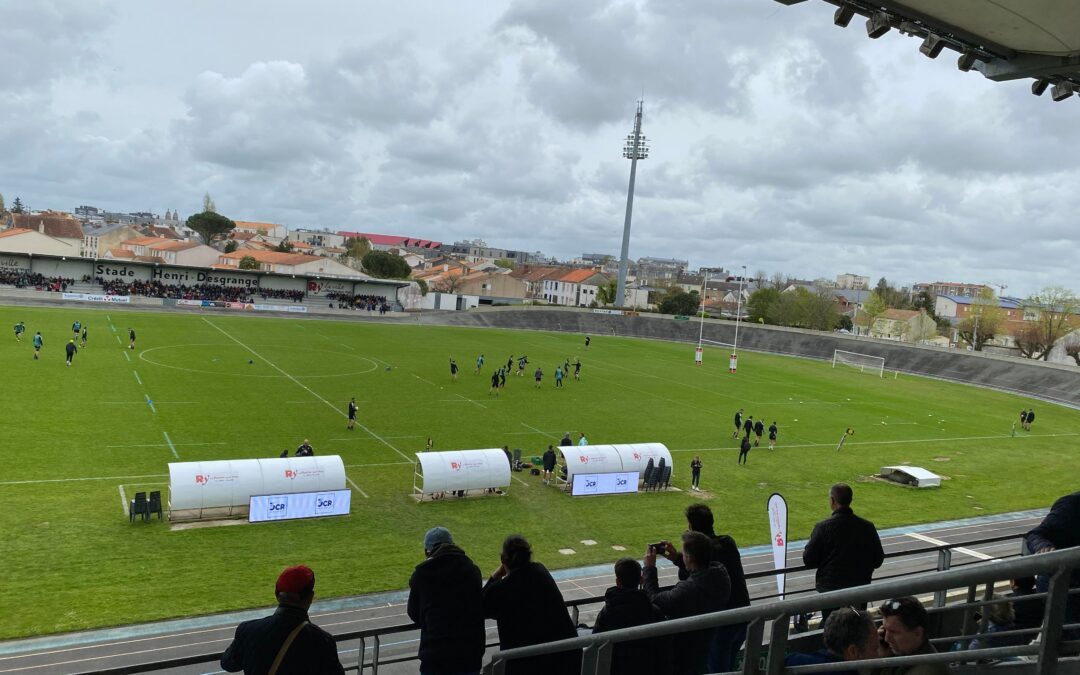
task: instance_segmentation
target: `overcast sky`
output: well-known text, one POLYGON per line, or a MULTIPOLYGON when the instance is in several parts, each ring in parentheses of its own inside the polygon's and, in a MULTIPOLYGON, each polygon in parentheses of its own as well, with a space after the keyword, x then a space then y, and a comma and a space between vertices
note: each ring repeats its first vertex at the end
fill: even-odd
POLYGON ((903 283, 941 280, 1008 285, 1006 295, 1023 295, 1052 282, 1080 290, 1080 189, 1078 104, 1031 96, 1028 81, 998 84, 956 69, 952 51, 933 62, 918 53, 919 41, 895 33, 870 41, 857 18, 847 30, 832 26, 833 6, 815 0, 789 8, 769 0, 509 0, 369 2, 252 0, 163 2, 80 0, 0 0, 0 190, 9 205, 17 195, 31 207, 71 210, 80 203, 126 211, 178 209, 184 217, 200 209, 204 192, 231 218, 422 237, 446 241, 467 238, 569 258, 585 252, 619 254, 629 168, 620 151, 643 91, 651 157, 639 165, 630 256, 686 257, 692 264, 815 277, 851 272, 903 283))

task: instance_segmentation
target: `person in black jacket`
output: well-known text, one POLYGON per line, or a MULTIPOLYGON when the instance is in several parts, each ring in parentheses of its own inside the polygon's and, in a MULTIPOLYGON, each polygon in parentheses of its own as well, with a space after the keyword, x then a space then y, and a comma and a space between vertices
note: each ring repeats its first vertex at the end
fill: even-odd
MULTIPOLYGON (((642 577, 642 566, 633 558, 623 558, 615 563, 616 586, 606 589, 605 604, 596 617, 593 629, 594 634, 658 622, 664 620, 664 615, 639 588, 642 577)), ((661 638, 617 643, 613 647, 611 672, 621 675, 655 675, 667 663, 668 640, 661 638)))
MULTIPOLYGON (((1041 523, 1025 535, 1024 544, 1029 551, 1036 554, 1072 547, 1080 546, 1080 491, 1058 498, 1041 523)), ((1066 607, 1065 623, 1069 624, 1080 620, 1080 594, 1070 595, 1066 607)), ((1046 592, 1049 587, 1049 575, 1038 575, 1036 587, 1039 592, 1046 592)), ((1069 584, 1071 588, 1080 588, 1080 570, 1073 570, 1069 584)), ((1065 631, 1063 639, 1077 639, 1080 630, 1065 631)), ((1029 420, 1033 418, 1029 412, 1029 420)))
POLYGON ((751 443, 749 434, 744 436, 740 445, 740 453, 736 464, 746 464, 748 459, 748 454, 751 449, 751 443))
POLYGON ((330 634, 309 622, 308 610, 313 602, 315 575, 309 567, 301 565, 284 569, 276 582, 275 591, 279 606, 272 616, 244 622, 237 627, 234 639, 221 657, 220 666, 227 672, 242 671, 248 675, 264 675, 271 670, 276 660, 280 659, 277 675, 311 674, 343 674, 344 670, 338 658, 336 643, 330 634))
MULTIPOLYGON (((656 566, 656 555, 661 552, 650 546, 647 550, 643 563, 643 590, 652 602, 670 619, 681 618, 720 611, 728 608, 731 586, 729 575, 720 562, 711 562, 711 542, 703 533, 687 532, 682 535, 681 558, 689 576, 668 590, 660 591, 656 566)), ((707 672, 707 658, 716 629, 709 629, 679 633, 673 636, 671 654, 671 675, 700 675, 707 672)), ((664 549, 671 545, 664 542, 664 549)))
MULTIPOLYGON (((577 637, 577 633, 564 604, 563 598, 554 580, 544 566, 531 560, 531 546, 523 536, 514 534, 507 537, 502 546, 501 565, 491 576, 482 591, 484 616, 497 621, 501 650, 577 637)), ((506 671, 507 675, 548 675, 579 672, 581 667, 581 651, 577 650, 538 657, 508 661, 506 671)))
MULTIPOLYGON (((853 498, 852 488, 842 482, 832 486, 829 493, 832 516, 816 524, 803 552, 803 563, 810 568, 816 568, 815 587, 818 592, 823 592, 869 584, 874 570, 882 565, 884 558, 884 552, 876 529, 873 523, 855 515, 850 506, 853 498)), ((823 624, 831 610, 827 609, 822 612, 823 624)))
POLYGON ((424 545, 426 560, 417 565, 409 583, 410 591, 407 607, 408 616, 421 628, 419 651, 421 675, 453 674, 457 675, 476 674, 481 670, 486 638, 481 595, 482 576, 479 569, 460 547, 454 544, 451 534, 445 527, 434 527, 425 534, 424 545))
MULTIPOLYGON (((714 515, 707 505, 699 503, 688 506, 685 513, 689 530, 705 535, 711 542, 710 559, 712 563, 720 563, 725 569, 729 577, 731 590, 727 608, 732 609, 750 606, 750 601, 740 554, 736 541, 730 535, 717 535, 714 531, 714 515)), ((709 652, 708 663, 709 672, 729 672, 735 670, 735 659, 745 639, 747 623, 739 623, 718 628, 709 652)), ((690 575, 680 554, 668 542, 664 555, 679 568, 679 579, 687 579, 690 575)))
POLYGON ((547 485, 552 478, 557 462, 556 454, 553 447, 550 444, 542 456, 543 468, 543 484, 547 485))

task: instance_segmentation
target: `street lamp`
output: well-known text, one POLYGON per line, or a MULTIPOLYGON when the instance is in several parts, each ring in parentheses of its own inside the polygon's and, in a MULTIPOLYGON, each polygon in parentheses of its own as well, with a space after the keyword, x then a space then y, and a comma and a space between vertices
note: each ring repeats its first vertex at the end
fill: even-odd
POLYGON ((732 354, 729 363, 729 371, 735 374, 737 367, 737 348, 739 327, 741 315, 741 305, 743 282, 746 272, 746 265, 741 265, 742 273, 739 279, 735 335, 732 354))
POLYGON ((630 231, 635 183, 637 162, 647 158, 649 150, 646 137, 641 132, 643 109, 643 101, 638 101, 633 130, 626 138, 624 144, 623 157, 631 160, 631 167, 624 223, 624 229, 617 282, 616 299, 616 306, 623 306, 625 302, 626 279, 628 268, 628 262, 630 231))

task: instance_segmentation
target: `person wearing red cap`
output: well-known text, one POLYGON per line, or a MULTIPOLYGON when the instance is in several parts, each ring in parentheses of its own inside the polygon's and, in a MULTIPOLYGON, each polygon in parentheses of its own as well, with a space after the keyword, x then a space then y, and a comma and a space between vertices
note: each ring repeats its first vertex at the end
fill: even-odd
POLYGON ((278 608, 271 616, 241 623, 237 628, 233 641, 222 655, 220 666, 227 672, 243 671, 246 675, 343 674, 344 670, 338 657, 337 646, 331 635, 309 622, 308 612, 314 597, 315 576, 310 567, 299 565, 286 568, 279 576, 275 586, 278 608))

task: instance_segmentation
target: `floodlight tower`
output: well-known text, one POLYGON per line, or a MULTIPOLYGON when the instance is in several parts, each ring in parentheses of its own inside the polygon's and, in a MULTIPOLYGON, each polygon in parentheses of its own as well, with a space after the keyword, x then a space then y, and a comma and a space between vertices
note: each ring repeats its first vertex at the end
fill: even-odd
POLYGON ((625 302, 626 276, 627 276, 630 233, 637 162, 647 158, 649 150, 646 137, 642 133, 643 101, 639 99, 632 133, 626 137, 623 152, 623 157, 631 160, 631 165, 623 235, 615 301, 618 306, 623 306, 625 302))

